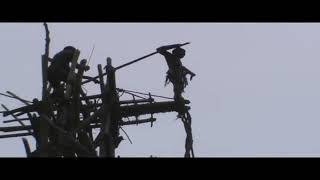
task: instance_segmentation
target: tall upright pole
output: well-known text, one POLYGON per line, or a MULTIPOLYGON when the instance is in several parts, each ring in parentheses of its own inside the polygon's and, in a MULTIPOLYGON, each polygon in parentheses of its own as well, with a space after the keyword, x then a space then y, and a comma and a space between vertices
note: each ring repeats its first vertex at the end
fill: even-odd
POLYGON ((114 99, 112 91, 113 82, 112 77, 114 73, 110 58, 108 58, 107 61, 106 71, 107 77, 106 83, 104 83, 102 68, 102 67, 99 63, 98 67, 100 86, 101 91, 102 95, 103 108, 103 112, 101 115, 102 122, 101 123, 101 131, 100 131, 102 139, 100 143, 100 154, 99 152, 100 157, 115 157, 114 145, 113 130, 112 132, 113 123, 112 110, 114 105, 113 103, 114 99))
POLYGON ((116 82, 116 74, 115 76, 116 69, 112 66, 112 62, 111 58, 107 58, 107 66, 105 67, 107 75, 107 81, 106 85, 109 93, 110 95, 110 105, 111 103, 110 109, 111 115, 110 132, 111 138, 110 136, 111 145, 109 155, 113 157, 115 156, 115 150, 118 145, 119 131, 119 122, 121 121, 120 108, 119 98, 118 96, 116 82))
MULTIPOLYGON (((100 147, 100 156, 103 157, 115 157, 115 138, 117 134, 116 132, 118 131, 116 127, 117 125, 117 116, 115 110, 118 110, 117 105, 119 105, 118 100, 117 92, 116 91, 115 74, 115 70, 113 66, 112 67, 112 62, 111 58, 107 58, 107 66, 105 67, 107 76, 106 84, 105 85, 103 89, 102 84, 100 84, 102 91, 103 96, 102 100, 104 101, 104 111, 103 116, 104 116, 101 129, 101 134, 102 132, 103 138, 102 143, 100 147)), ((99 70, 100 82, 103 81, 101 66, 99 66, 98 69, 99 70)))
MULTIPOLYGON (((49 57, 49 46, 50 42, 49 31, 47 23, 44 23, 45 30, 46 34, 45 53, 42 57, 42 98, 43 106, 42 108, 44 112, 41 113, 48 114, 48 97, 47 82, 48 77, 47 76, 48 65, 49 57)), ((49 126, 45 120, 41 119, 39 122, 39 144, 40 156, 43 157, 47 157, 48 155, 48 140, 49 130, 49 126)))

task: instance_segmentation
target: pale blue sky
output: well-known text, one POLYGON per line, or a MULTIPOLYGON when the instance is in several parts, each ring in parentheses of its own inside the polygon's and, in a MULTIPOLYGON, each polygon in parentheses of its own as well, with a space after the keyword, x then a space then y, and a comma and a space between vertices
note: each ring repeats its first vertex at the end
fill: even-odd
MULTIPOLYGON (((183 63, 197 75, 187 88, 185 97, 191 100, 191 114, 193 118, 194 144, 195 155, 199 157, 242 156, 320 156, 320 144, 317 139, 320 135, 320 69, 320 24, 315 23, 156 23, 49 23, 51 38, 50 54, 51 56, 67 45, 72 45, 81 50, 80 58, 87 58, 90 54, 93 44, 95 44, 95 50, 91 62, 91 69, 88 75, 97 75, 97 63, 105 64, 106 57, 111 57, 115 66, 119 65, 152 52, 159 46, 175 43, 192 42, 192 44, 185 47, 187 53, 183 63)), ((41 96, 41 56, 44 52, 44 29, 42 23, 1 23, 0 44, 2 63, 0 67, 0 93, 9 90, 27 99, 41 96)), ((120 156, 136 156, 183 157, 185 134, 182 123, 175 119, 176 113, 156 114, 157 121, 151 129, 150 124, 125 128, 134 142, 123 141, 117 151, 120 156)), ((117 75, 117 87, 168 96, 172 96, 172 86, 163 87, 167 68, 162 56, 156 55, 120 71, 117 75)), ((0 156, 25 156, 21 138, 0 139, 0 156)), ((19 102, 0 96, 0 101, 12 108, 20 106, 19 102)), ((93 94, 99 92, 98 86, 85 87, 93 94)))

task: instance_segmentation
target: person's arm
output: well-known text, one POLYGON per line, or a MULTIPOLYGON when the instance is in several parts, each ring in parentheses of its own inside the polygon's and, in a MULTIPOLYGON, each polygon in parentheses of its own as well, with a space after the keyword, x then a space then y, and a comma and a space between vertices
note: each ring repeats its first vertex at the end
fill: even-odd
POLYGON ((157 47, 157 52, 163 55, 165 55, 172 54, 166 51, 168 50, 176 48, 190 44, 190 42, 186 42, 188 43, 180 44, 174 44, 170 45, 162 46, 158 48, 157 47))
POLYGON ((172 54, 170 53, 169 53, 165 47, 159 47, 158 49, 157 47, 157 52, 164 56, 169 56, 172 54))
POLYGON ((170 45, 162 46, 160 48, 167 50, 176 48, 182 45, 180 44, 174 44, 170 45))
POLYGON ((195 76, 195 73, 194 73, 185 67, 184 68, 187 72, 189 74, 193 76, 195 76))
POLYGON ((186 73, 191 75, 190 79, 191 81, 193 77, 197 75, 191 71, 184 66, 183 67, 186 72, 186 73))

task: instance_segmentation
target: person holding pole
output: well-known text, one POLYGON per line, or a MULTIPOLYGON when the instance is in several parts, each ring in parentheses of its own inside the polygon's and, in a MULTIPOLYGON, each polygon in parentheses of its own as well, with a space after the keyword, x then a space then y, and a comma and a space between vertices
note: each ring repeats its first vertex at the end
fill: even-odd
POLYGON ((185 55, 185 50, 179 46, 181 46, 180 44, 176 44, 174 45, 163 46, 158 48, 157 47, 157 52, 164 56, 166 60, 169 69, 167 72, 166 81, 165 85, 167 85, 170 81, 173 85, 174 89, 174 98, 175 100, 179 100, 183 99, 182 96, 183 91, 184 93, 184 89, 188 84, 187 75, 190 75, 190 81, 195 75, 195 73, 194 73, 182 65, 181 60, 185 55), (168 50, 174 48, 174 49, 171 54, 168 50))

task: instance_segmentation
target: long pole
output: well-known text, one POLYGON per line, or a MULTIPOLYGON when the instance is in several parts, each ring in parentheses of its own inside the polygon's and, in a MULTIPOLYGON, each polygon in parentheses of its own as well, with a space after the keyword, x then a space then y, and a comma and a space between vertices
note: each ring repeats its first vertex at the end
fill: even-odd
MULTIPOLYGON (((139 58, 124 64, 119 66, 113 69, 116 71, 122 68, 132 64, 140 61, 146 58, 154 55, 158 53, 157 51, 155 52, 154 52, 139 58)), ((99 76, 94 76, 96 77, 93 77, 87 80, 82 82, 82 84, 85 84, 95 80, 99 78, 99 76)), ((186 42, 188 43, 178 44, 174 47, 180 47, 190 44, 190 42, 186 42)), ((107 75, 106 71, 104 74, 103 72, 103 76, 107 75)))
MULTIPOLYGON (((117 70, 118 70, 122 68, 137 62, 142 60, 153 55, 157 54, 158 53, 157 51, 152 53, 151 53, 135 60, 129 62, 119 66, 114 69, 117 70)), ((178 44, 174 46, 171 47, 180 47, 190 44, 190 42, 189 42, 182 44, 178 44)))

